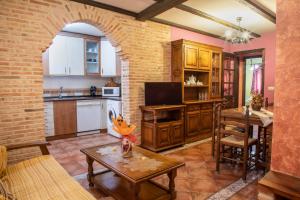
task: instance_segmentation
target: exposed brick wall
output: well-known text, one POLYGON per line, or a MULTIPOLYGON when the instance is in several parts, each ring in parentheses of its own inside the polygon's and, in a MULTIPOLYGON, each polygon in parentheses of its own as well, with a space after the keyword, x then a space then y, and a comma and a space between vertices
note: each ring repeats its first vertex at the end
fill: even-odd
MULTIPOLYGON (((41 62, 42 51, 49 46, 56 33, 60 31, 65 24, 79 21, 89 23, 99 28, 108 38, 117 50, 122 59, 122 83, 123 111, 126 118, 132 123, 140 124, 140 113, 138 106, 144 103, 143 82, 148 81, 170 81, 170 27, 152 22, 138 22, 131 17, 65 0, 0 0, 0 96, 0 143, 5 145, 40 140, 44 140, 44 106, 42 97, 43 93, 43 70, 41 62)), ((38 151, 19 151, 10 156, 12 162, 35 155, 38 151)))

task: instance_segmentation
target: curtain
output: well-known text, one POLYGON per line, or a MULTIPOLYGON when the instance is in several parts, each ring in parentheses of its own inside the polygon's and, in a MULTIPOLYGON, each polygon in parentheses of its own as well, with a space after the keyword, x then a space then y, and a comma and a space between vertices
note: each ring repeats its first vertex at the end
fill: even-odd
POLYGON ((253 74, 252 81, 251 92, 254 93, 254 92, 257 93, 261 94, 262 90, 262 69, 260 65, 254 65, 253 68, 253 74))

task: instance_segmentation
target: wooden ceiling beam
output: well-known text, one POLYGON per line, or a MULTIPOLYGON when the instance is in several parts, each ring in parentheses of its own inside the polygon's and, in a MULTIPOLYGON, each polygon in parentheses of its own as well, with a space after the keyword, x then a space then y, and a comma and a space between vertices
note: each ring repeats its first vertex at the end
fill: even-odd
POLYGON ((257 13, 270 21, 275 24, 276 24, 276 14, 272 11, 266 7, 256 0, 241 0, 239 1, 246 3, 244 4, 253 10, 257 13))
POLYGON ((248 30, 244 28, 242 28, 232 23, 219 18, 213 16, 197 9, 195 9, 191 7, 181 4, 182 5, 177 5, 176 8, 190 13, 206 19, 210 20, 219 24, 221 24, 228 27, 238 30, 242 29, 243 31, 247 31, 251 33, 252 36, 256 37, 260 37, 260 35, 251 31, 248 30))
POLYGON ((138 20, 143 21, 148 20, 170 9, 188 0, 160 0, 158 1, 145 9, 139 13, 138 14, 136 18, 138 20))
POLYGON ((225 38, 221 36, 210 33, 197 29, 186 26, 172 22, 165 20, 156 18, 153 18, 149 20, 151 21, 167 25, 183 29, 193 32, 208 36, 219 39, 224 40, 225 40, 225 38))
POLYGON ((119 13, 127 15, 134 17, 137 17, 137 13, 127 10, 121 8, 106 4, 98 2, 91 0, 70 0, 78 3, 80 3, 96 7, 108 10, 119 13))

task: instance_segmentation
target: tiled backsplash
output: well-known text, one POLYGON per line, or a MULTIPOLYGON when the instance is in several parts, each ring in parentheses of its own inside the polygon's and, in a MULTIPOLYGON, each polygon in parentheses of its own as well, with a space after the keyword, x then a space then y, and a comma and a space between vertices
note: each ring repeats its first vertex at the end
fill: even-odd
MULTIPOLYGON (((97 95, 101 95, 101 88, 105 86, 105 85, 109 80, 109 78, 97 77, 63 77, 45 76, 44 79, 44 95, 45 97, 50 96, 58 96, 60 92, 60 87, 64 87, 63 88, 62 96, 73 96, 90 95, 90 87, 92 86, 96 86, 97 90, 97 95)), ((120 77, 117 77, 113 79, 115 82, 120 83, 120 77)))

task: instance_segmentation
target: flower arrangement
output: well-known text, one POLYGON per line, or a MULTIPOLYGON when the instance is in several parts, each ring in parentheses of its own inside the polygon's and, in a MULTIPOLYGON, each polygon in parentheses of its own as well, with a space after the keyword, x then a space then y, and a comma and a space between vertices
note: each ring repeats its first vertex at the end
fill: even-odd
POLYGON ((261 94, 257 92, 252 92, 251 95, 252 95, 251 106, 253 110, 260 111, 260 110, 263 106, 264 99, 262 95, 263 94, 261 94))
POLYGON ((132 147, 133 145, 136 141, 136 137, 132 134, 136 127, 135 125, 130 125, 123 119, 122 115, 119 115, 116 119, 114 118, 112 119, 113 123, 113 129, 122 136, 122 141, 121 145, 122 153, 123 157, 131 157, 132 155, 132 147))

